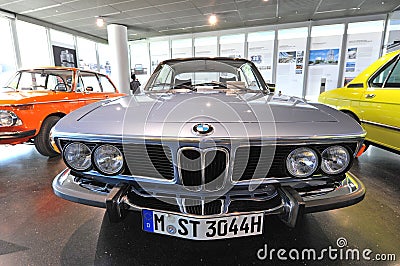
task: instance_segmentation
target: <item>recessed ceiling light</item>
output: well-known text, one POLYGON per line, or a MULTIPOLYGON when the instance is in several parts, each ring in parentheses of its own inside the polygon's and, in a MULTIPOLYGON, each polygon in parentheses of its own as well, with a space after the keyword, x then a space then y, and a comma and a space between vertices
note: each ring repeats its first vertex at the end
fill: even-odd
POLYGON ((99 16, 96 20, 96 25, 99 27, 103 27, 105 23, 104 18, 100 17, 99 16))
POLYGON ((216 24, 218 20, 216 15, 215 14, 211 14, 209 18, 209 24, 213 26, 216 25, 216 24))

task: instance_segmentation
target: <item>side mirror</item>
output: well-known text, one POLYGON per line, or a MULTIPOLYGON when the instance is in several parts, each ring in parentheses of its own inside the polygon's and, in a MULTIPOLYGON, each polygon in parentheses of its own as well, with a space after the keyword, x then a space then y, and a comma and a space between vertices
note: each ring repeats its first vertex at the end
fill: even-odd
POLYGON ((271 93, 274 93, 275 91, 275 84, 273 83, 267 83, 268 88, 271 93))

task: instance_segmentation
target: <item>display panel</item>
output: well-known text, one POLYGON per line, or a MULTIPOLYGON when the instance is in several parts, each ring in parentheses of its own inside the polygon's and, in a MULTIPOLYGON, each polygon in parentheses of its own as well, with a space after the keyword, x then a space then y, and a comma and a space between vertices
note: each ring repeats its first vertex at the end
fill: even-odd
POLYGON ((274 47, 275 31, 268 31, 264 32, 256 32, 248 34, 248 59, 256 65, 263 77, 266 82, 272 82, 272 75, 273 75, 272 71, 273 59, 274 47))
POLYGON ((308 65, 306 97, 306 100, 317 101, 319 94, 324 91, 336 88, 339 74, 339 69, 342 40, 344 29, 344 24, 338 24, 334 25, 318 26, 312 28, 311 37, 310 50, 308 60, 308 65))
POLYGON ((308 31, 307 27, 300 28, 278 30, 278 43, 277 78, 276 86, 278 91, 280 91, 284 94, 294 96, 302 97, 303 87, 305 53, 308 31))
POLYGON ((345 62, 343 72, 343 86, 348 83, 362 71, 379 58, 381 48, 382 34, 384 23, 381 19, 380 21, 372 21, 366 22, 350 23, 348 27, 348 36, 347 38, 345 62))

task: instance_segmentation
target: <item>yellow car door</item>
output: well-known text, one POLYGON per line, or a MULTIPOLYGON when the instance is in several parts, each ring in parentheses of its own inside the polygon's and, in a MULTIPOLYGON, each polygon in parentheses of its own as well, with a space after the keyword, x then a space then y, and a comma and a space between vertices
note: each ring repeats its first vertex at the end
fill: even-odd
POLYGON ((400 58, 397 56, 381 69, 372 76, 368 83, 368 89, 364 91, 363 95, 360 102, 361 118, 361 122, 368 133, 367 134, 366 139, 376 143, 390 148, 395 150, 400 151, 400 58))

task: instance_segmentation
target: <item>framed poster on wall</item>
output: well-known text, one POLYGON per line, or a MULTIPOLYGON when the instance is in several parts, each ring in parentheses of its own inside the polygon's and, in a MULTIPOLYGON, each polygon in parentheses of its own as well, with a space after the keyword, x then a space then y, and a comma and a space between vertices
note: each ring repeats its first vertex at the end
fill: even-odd
POLYGON ((59 46, 53 45, 52 46, 53 50, 54 62, 55 66, 70 67, 77 67, 76 56, 76 50, 74 49, 59 46))

